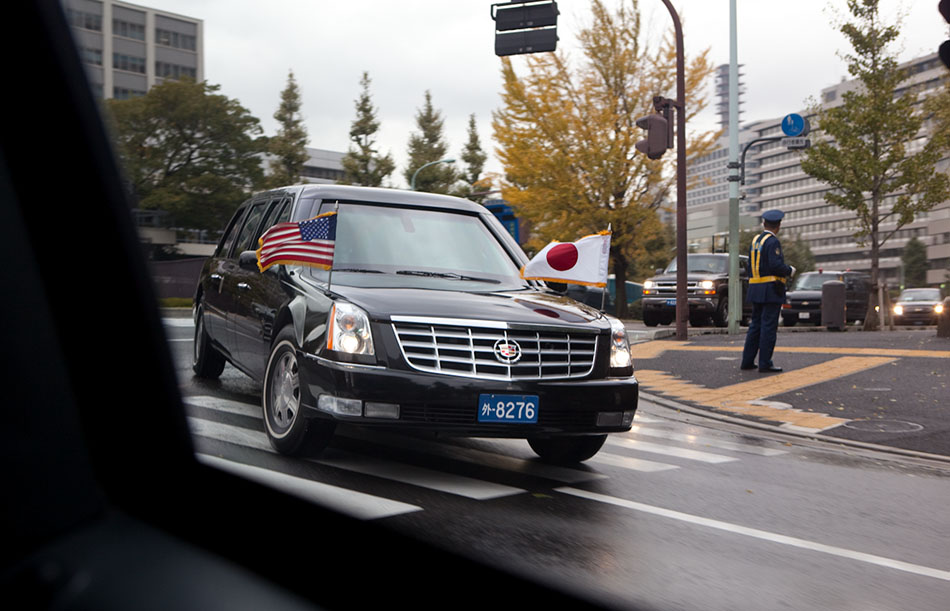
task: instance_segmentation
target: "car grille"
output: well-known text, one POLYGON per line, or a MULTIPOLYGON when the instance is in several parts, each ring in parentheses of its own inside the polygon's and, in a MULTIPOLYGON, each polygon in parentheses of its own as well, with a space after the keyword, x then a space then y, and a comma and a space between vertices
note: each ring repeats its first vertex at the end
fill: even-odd
POLYGON ((597 336, 593 334, 542 329, 507 329, 505 325, 489 326, 442 324, 435 321, 431 323, 393 322, 393 328, 401 350, 407 362, 412 368, 426 372, 457 376, 508 381, 577 378, 589 375, 593 368, 597 345, 597 336), (520 357, 508 363, 496 356, 496 348, 514 345, 520 347, 520 357))
MULTIPOLYGON (((654 284, 652 296, 672 297, 676 296, 677 287, 675 281, 659 281, 654 284)), ((695 281, 689 281, 687 284, 687 291, 692 294, 697 289, 698 283, 695 281)))

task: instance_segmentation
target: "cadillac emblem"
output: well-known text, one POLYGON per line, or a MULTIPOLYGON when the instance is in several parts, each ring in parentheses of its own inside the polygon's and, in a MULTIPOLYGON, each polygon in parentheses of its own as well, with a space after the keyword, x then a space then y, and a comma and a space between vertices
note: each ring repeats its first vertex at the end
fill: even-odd
POLYGON ((500 362, 509 365, 516 363, 522 356, 522 351, 520 345, 512 340, 500 339, 495 342, 493 349, 496 359, 500 362))

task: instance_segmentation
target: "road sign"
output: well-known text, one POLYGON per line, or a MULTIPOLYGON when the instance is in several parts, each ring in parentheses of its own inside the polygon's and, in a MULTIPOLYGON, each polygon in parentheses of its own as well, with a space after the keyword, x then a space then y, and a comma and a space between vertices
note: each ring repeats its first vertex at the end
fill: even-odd
POLYGON ((781 139, 781 145, 791 150, 798 150, 808 148, 810 147, 810 139, 802 137, 790 137, 781 139))
POLYGON ((792 113, 783 118, 781 126, 784 134, 789 137, 804 137, 810 132, 810 126, 808 120, 800 115, 792 113))

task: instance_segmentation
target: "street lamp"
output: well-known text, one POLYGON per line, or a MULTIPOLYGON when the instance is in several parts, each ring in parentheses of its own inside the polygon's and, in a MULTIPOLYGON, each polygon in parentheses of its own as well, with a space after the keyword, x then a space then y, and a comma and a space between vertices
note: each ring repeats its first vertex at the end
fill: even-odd
POLYGON ((418 168, 414 173, 411 180, 411 190, 415 191, 416 178, 420 171, 427 167, 441 163, 455 163, 456 160, 453 158, 447 158, 427 163, 418 168))

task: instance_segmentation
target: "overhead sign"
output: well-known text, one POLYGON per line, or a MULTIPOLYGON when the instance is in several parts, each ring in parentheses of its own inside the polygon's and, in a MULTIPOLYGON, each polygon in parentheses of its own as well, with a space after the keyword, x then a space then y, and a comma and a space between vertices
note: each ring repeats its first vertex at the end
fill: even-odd
POLYGON ((796 150, 805 149, 810 147, 810 139, 802 137, 790 137, 781 139, 781 145, 791 150, 796 150))
POLYGON ((784 134, 789 137, 804 137, 810 132, 810 126, 808 120, 800 115, 792 113, 783 118, 781 126, 784 134))

